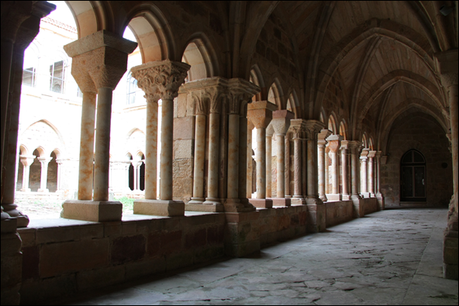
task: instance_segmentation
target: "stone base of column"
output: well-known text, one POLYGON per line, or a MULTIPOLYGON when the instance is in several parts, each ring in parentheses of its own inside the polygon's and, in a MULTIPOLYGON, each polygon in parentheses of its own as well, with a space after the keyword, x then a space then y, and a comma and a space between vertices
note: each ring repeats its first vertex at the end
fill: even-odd
POLYGON ((166 200, 149 200, 143 199, 145 200, 134 200, 134 214, 152 215, 161 216, 167 216, 171 217, 176 216, 184 216, 185 206, 184 202, 180 201, 166 200))
POLYGON ((273 207, 274 206, 288 207, 291 206, 291 199, 289 198, 272 198, 273 203, 273 207))
POLYGON ((23 188, 19 190, 22 192, 31 192, 31 188, 23 188))
POLYGON ((27 215, 23 215, 18 209, 17 211, 17 204, 2 204, 3 209, 5 214, 6 212, 10 217, 15 218, 16 218, 17 222, 17 227, 19 228, 23 227, 27 227, 29 223, 29 219, 27 215))
POLYGON ((37 192, 45 193, 49 193, 49 189, 38 189, 37 192))
POLYGON ((341 194, 327 194, 327 198, 329 202, 332 201, 341 201, 342 199, 342 198, 341 194))
POLYGON ((342 201, 349 201, 351 198, 349 194, 342 194, 342 201))
POLYGON ((327 202, 328 200, 326 196, 324 195, 322 196, 320 196, 319 199, 323 202, 327 202))
POLYGON ((254 206, 257 208, 272 208, 273 206, 273 201, 270 199, 249 199, 249 202, 254 206))
POLYGON ((2 275, 1 294, 1 305, 19 305, 20 301, 20 297, 19 290, 21 289, 22 271, 22 267, 23 257, 20 251, 21 247, 21 239, 16 231, 17 227, 17 219, 13 218, 9 218, 8 214, 7 214, 2 211, 1 216, 1 240, 2 250, 1 271, 2 275))
POLYGON ((189 200, 188 204, 203 204, 204 200, 205 200, 204 198, 200 198, 192 197, 190 201, 189 200))
POLYGON ((242 213, 230 212, 225 213, 227 224, 226 222, 225 243, 225 249, 226 255, 234 257, 243 257, 260 251, 260 241, 259 234, 256 234, 256 230, 252 225, 259 217, 259 213, 255 211, 247 212, 242 213))
POLYGON ((377 201, 378 199, 379 208, 380 210, 384 210, 385 206, 385 202, 384 197, 381 193, 377 193, 376 195, 377 201))
POLYGON ((351 198, 352 202, 353 200, 354 212, 354 218, 364 217, 363 205, 360 204, 361 198, 359 195, 352 195, 351 198))
POLYGON ((291 204, 296 205, 304 205, 306 204, 306 200, 301 196, 300 195, 298 196, 294 195, 292 199, 291 200, 291 204))
POLYGON ((206 201, 199 204, 195 203, 191 203, 193 202, 191 201, 186 204, 185 205, 185 211, 190 211, 211 212, 222 212, 224 211, 224 207, 222 203, 216 202, 212 202, 206 201))
POLYGON ((61 218, 74 219, 88 221, 100 222, 111 221, 120 221, 122 216, 122 203, 118 201, 102 201, 80 200, 68 200, 63 203, 63 209, 61 213, 61 218))
POLYGON ((443 250, 443 277, 449 279, 458 280, 458 216, 457 211, 449 216, 448 225, 444 233, 443 250))
MULTIPOLYGON (((313 233, 322 232, 326 230, 326 206, 323 203, 319 204, 307 204, 308 208, 308 231, 313 233)), ((319 200, 321 203, 320 199, 316 199, 319 200)))
POLYGON ((224 204, 223 203, 225 212, 246 212, 255 211, 256 209, 254 206, 247 202, 245 206, 244 203, 240 201, 242 200, 238 198, 236 199, 226 199, 225 203, 224 204))
POLYGON ((364 192, 360 194, 362 197, 363 198, 370 198, 370 195, 372 195, 368 192, 364 192))

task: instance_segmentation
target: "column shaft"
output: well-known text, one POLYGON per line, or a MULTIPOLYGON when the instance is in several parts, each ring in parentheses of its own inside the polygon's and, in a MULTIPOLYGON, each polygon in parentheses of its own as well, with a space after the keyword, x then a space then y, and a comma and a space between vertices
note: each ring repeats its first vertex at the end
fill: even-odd
POLYGON ((96 135, 95 165, 94 182, 94 201, 108 201, 109 196, 108 191, 109 186, 110 140, 111 115, 112 101, 112 88, 103 87, 98 90, 97 120, 96 135))
POLYGON ((244 114, 239 117, 239 145, 238 149, 239 153, 239 162, 238 160, 239 168, 239 172, 238 174, 239 178, 238 197, 241 199, 247 199, 247 158, 248 160, 247 151, 247 116, 248 115, 244 114))
POLYGON ((362 157, 364 158, 361 158, 361 193, 367 193, 367 162, 366 157, 362 157))
POLYGON ((267 135, 266 138, 266 197, 272 197, 272 136, 267 135))
POLYGON ((48 191, 47 187, 47 183, 48 165, 50 160, 47 158, 38 158, 41 164, 41 168, 40 187, 39 192, 46 192, 48 191))
POLYGON ((302 198, 302 192, 301 188, 302 184, 301 159, 301 146, 300 139, 298 135, 295 135, 294 142, 294 194, 293 198, 302 198))
POLYGON ((279 198, 285 198, 285 165, 284 161, 285 155, 285 135, 281 134, 277 134, 277 188, 277 192, 276 197, 279 198))
POLYGON ((172 200, 173 182, 172 172, 173 166, 173 99, 162 99, 162 110, 161 135, 161 142, 160 171, 160 196, 161 200, 172 200))
POLYGON ((200 201, 200 202, 204 200, 204 172, 205 150, 205 140, 206 116, 203 114, 196 114, 195 135, 195 139, 194 162, 194 166, 193 189, 193 196, 192 200, 200 201))
POLYGON ((332 193, 334 194, 338 194, 339 192, 339 174, 338 176, 339 170, 338 155, 337 150, 333 150, 331 156, 332 154, 332 193))
POLYGON ((342 194, 343 196, 347 196, 349 195, 348 186, 348 172, 347 153, 347 149, 343 148, 341 151, 341 157, 342 177, 342 194))
POLYGON ((208 178, 207 185, 208 185, 207 192, 207 200, 217 200, 218 196, 218 187, 219 177, 218 173, 219 167, 219 136, 220 124, 219 120, 220 116, 218 113, 210 113, 209 136, 209 154, 208 178))
POLYGON ((368 180, 369 186, 368 191, 372 194, 370 195, 374 195, 374 168, 373 157, 371 157, 369 158, 368 167, 368 180))
POLYGON ((145 199, 153 200, 157 198, 157 143, 158 121, 158 105, 156 100, 154 101, 147 101, 147 114, 146 133, 147 131, 146 140, 145 169, 145 199))
POLYGON ((257 128, 257 139, 256 168, 256 172, 257 178, 256 185, 257 191, 256 189, 257 194, 256 199, 266 199, 266 188, 267 184, 266 180, 267 176, 267 169, 266 165, 267 163, 266 158, 267 152, 266 148, 267 140, 266 133, 266 129, 262 127, 257 128))
POLYGON ((227 199, 234 199, 238 198, 239 192, 238 187, 239 157, 239 114, 230 114, 229 117, 228 145, 228 171, 227 194, 227 199))
POLYGON ((316 141, 313 139, 308 139, 307 144, 307 152, 308 150, 307 162, 308 170, 307 168, 308 178, 308 186, 307 184, 308 190, 308 196, 309 198, 313 198, 317 197, 317 177, 315 168, 316 170, 317 168, 315 163, 315 159, 316 141))
POLYGON ((358 184, 358 168, 359 162, 357 154, 357 149, 352 147, 351 152, 351 183, 352 195, 358 195, 359 191, 358 184))
POLYGON ((96 94, 91 92, 83 92, 81 127, 80 142, 78 189, 78 200, 91 200, 92 198, 94 157, 94 128, 95 118, 96 94))
POLYGON ((327 201, 325 193, 325 182, 326 184, 325 177, 325 143, 322 141, 318 143, 318 180, 319 194, 319 198, 323 201, 327 201))

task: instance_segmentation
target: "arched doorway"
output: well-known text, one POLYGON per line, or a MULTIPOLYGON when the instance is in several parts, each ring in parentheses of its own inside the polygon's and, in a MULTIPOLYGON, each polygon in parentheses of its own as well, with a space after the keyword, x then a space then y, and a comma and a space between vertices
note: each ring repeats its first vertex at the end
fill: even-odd
POLYGON ((400 201, 409 202, 426 202, 426 188, 425 184, 426 180, 425 178, 426 172, 426 164, 424 156, 420 152, 416 150, 408 150, 402 157, 400 165, 400 201))

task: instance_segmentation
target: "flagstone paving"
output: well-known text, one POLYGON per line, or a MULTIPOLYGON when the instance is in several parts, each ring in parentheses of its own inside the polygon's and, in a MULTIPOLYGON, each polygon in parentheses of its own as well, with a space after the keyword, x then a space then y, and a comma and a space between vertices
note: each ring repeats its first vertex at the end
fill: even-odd
POLYGON ((443 232, 446 227, 446 209, 396 209, 377 212, 356 220, 329 228, 326 232, 309 235, 262 249, 260 253, 248 258, 236 258, 224 260, 207 266, 179 271, 175 273, 112 287, 65 302, 76 305, 97 304, 151 304, 155 305, 184 304, 204 305, 249 304, 398 304, 421 305, 458 305, 458 281, 442 279, 442 250, 443 232))

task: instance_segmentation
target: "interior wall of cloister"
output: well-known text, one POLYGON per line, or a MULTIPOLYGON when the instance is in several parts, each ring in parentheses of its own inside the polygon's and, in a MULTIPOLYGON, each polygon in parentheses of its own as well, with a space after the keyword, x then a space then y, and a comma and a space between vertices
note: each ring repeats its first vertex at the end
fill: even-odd
POLYGON ((342 2, 338 1, 258 2, 154 2, 66 1, 74 20, 66 24, 47 17, 56 6, 44 1, 2 1, 1 113, 2 303, 19 304, 46 300, 224 257, 248 255, 271 243, 314 232, 382 209, 405 206, 448 208, 443 248, 444 277, 457 280, 458 141, 457 76, 458 2, 454 1, 342 2), (63 203, 60 218, 38 223, 21 211, 20 201, 32 201, 35 197, 56 198, 63 203), (135 198, 132 214, 122 214, 121 194, 135 198), (125 38, 127 28, 134 36, 125 38))

